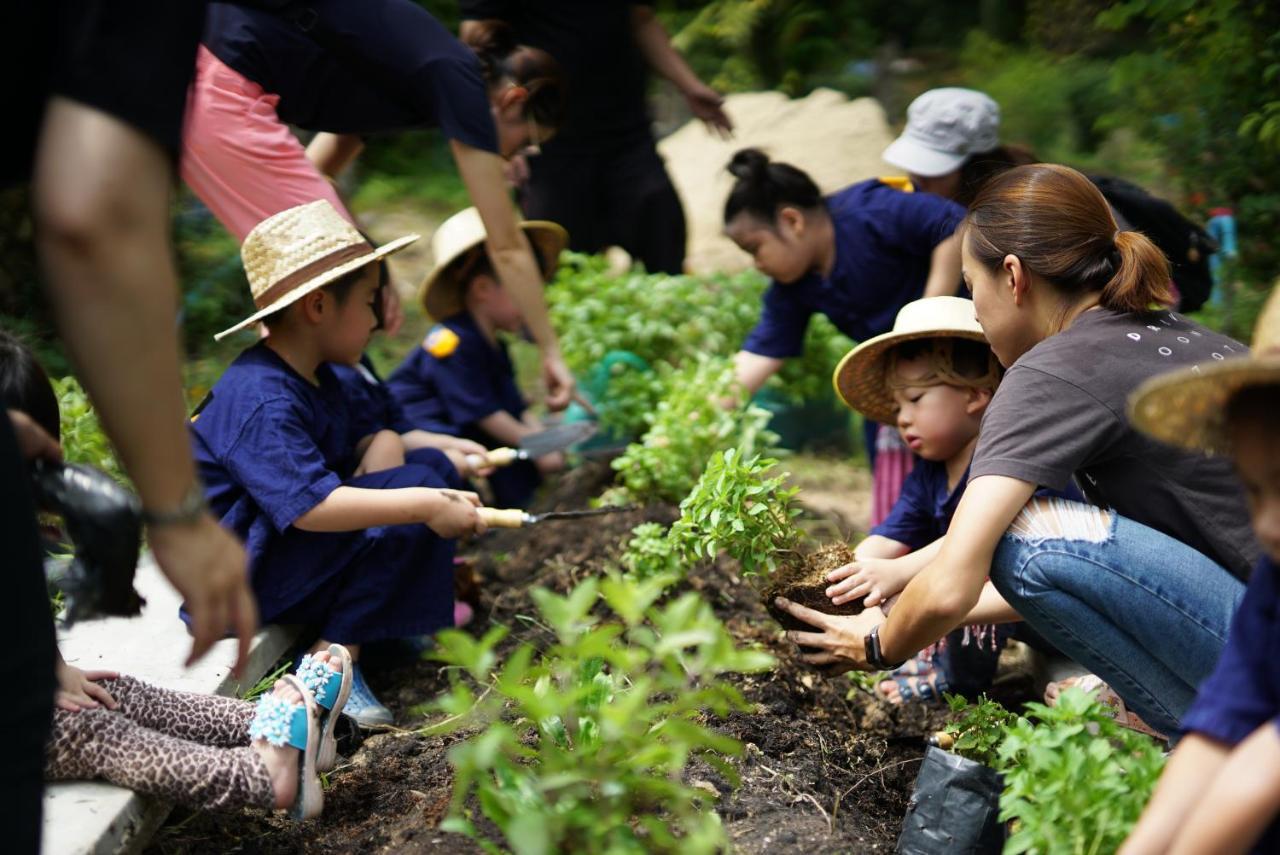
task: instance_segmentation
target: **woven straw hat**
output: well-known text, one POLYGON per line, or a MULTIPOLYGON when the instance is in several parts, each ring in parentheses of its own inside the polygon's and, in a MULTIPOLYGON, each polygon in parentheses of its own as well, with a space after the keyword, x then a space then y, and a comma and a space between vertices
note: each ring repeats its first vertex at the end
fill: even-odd
POLYGON ((896 421, 897 406, 886 379, 887 355, 892 348, 908 341, 931 338, 959 338, 987 342, 982 329, 975 319, 973 303, 969 300, 957 297, 944 296, 920 299, 907 304, 898 312, 892 331, 872 338, 856 346, 846 354, 835 369, 833 383, 837 395, 849 406, 877 422, 892 424, 896 421))
POLYGON ((246 237, 241 248, 243 264, 257 312, 214 337, 218 340, 247 327, 351 272, 404 248, 420 237, 414 234, 403 236, 376 248, 326 200, 319 200, 282 211, 260 222, 246 237))
MULTIPOLYGON (((487 234, 477 208, 470 207, 455 214, 439 226, 432 237, 432 249, 436 263, 421 285, 418 295, 431 318, 439 320, 452 316, 464 308, 461 275, 471 252, 485 242, 487 234)), ((562 226, 554 222, 534 220, 521 222, 521 227, 541 257, 543 279, 549 280, 557 268, 560 253, 568 243, 568 234, 562 226)))
POLYGON ((1214 454, 1224 454, 1230 451, 1224 412, 1230 400, 1242 388, 1258 385, 1280 384, 1280 286, 1270 296, 1257 323, 1251 353, 1171 372, 1149 379, 1130 396, 1128 417, 1136 428, 1167 444, 1214 454))

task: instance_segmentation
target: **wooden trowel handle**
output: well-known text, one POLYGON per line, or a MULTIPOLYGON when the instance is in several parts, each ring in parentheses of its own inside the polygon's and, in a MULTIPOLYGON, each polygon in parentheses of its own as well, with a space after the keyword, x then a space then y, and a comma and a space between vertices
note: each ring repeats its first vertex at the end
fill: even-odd
POLYGON ((467 462, 473 471, 493 467, 501 467, 509 465, 519 459, 519 453, 517 449, 505 447, 489 450, 485 455, 473 454, 467 455, 467 462))
POLYGON ((488 528, 522 528, 525 522, 526 514, 520 509, 503 509, 487 507, 482 507, 477 509, 479 516, 488 528))

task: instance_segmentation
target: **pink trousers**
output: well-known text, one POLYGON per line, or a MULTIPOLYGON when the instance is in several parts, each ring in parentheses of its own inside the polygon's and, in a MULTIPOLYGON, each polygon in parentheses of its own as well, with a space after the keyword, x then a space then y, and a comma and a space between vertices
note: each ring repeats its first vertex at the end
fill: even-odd
POLYGON ((264 92, 263 88, 224 64, 203 45, 198 48, 195 79, 190 90, 183 137, 180 176, 223 225, 241 242, 255 225, 277 212, 321 198, 329 200, 339 212, 354 223, 332 184, 310 162, 301 143, 275 113, 280 96, 264 92))

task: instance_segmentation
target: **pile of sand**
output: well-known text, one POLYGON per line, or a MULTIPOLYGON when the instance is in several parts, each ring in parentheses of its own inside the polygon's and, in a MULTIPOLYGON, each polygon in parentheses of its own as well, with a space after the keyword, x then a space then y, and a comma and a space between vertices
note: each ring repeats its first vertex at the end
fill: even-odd
POLYGON ((880 104, 870 97, 853 100, 831 89, 819 89, 802 99, 792 100, 777 92, 744 93, 728 96, 725 107, 735 126, 734 138, 724 142, 707 131, 700 121, 693 120, 660 142, 658 148, 684 205, 689 237, 686 267, 692 272, 731 271, 747 268, 750 258, 721 235, 723 204, 734 179, 723 169, 737 149, 749 146, 759 147, 774 159, 788 162, 808 172, 824 192, 831 192, 856 181, 895 172, 879 158, 893 137, 880 104))

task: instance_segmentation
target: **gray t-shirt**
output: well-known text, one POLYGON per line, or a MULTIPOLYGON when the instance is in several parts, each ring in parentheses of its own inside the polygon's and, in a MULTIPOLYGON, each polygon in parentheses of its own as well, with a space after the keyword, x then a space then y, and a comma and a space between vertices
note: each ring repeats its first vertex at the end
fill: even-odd
POLYGON ((1239 578, 1247 578, 1260 553, 1250 527, 1243 493, 1227 459, 1172 448, 1148 438, 1131 427, 1126 416, 1127 397, 1145 380, 1168 371, 1246 355, 1246 346, 1167 311, 1130 315, 1100 308, 1085 312, 1065 331, 1034 346, 1009 369, 984 416, 969 476, 1002 475, 1059 490, 1073 477, 1092 503, 1162 532, 1208 556, 1239 578))

